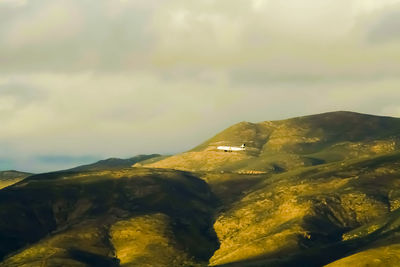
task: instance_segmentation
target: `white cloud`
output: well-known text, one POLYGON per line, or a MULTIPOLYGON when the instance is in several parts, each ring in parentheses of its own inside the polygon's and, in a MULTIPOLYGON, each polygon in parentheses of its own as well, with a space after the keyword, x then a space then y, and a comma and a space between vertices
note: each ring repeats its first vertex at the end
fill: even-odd
POLYGON ((255 12, 260 11, 266 7, 269 1, 270 0, 253 0, 251 1, 252 3, 252 7, 254 10, 255 12))
POLYGON ((395 5, 400 3, 400 0, 355 0, 354 2, 353 0, 354 10, 358 13, 362 13, 360 14, 374 12, 381 9, 395 5))
POLYGON ((36 45, 44 45, 45 43, 62 42, 74 37, 80 30, 83 18, 78 7, 68 2, 64 1, 51 4, 45 6, 40 11, 36 12, 30 16, 22 18, 17 21, 8 29, 8 33, 4 38, 6 42, 9 46, 16 47, 36 45))
MULTIPOLYGON (((290 57, 286 62, 292 66, 295 59, 303 61, 312 56, 311 64, 316 59, 325 67, 334 68, 338 57, 351 68, 353 63, 345 60, 363 61, 362 57, 380 56, 386 54, 388 59, 395 52, 383 46, 371 48, 367 39, 373 20, 379 20, 379 14, 385 15, 388 9, 400 10, 396 0, 366 1, 353 0, 349 1, 336 0, 314 1, 309 0, 267 1, 260 0, 248 1, 239 0, 235 1, 195 1, 191 0, 113 1, 52 1, 40 0, 29 4, 30 8, 5 17, 3 27, 0 24, 0 56, 6 64, 1 64, 0 69, 11 71, 83 71, 93 70, 118 71, 135 68, 163 69, 180 65, 224 68, 254 62, 270 62, 271 57, 290 57)), ((296 71, 307 69, 308 65, 299 67, 296 71)), ((337 71, 343 67, 339 63, 337 71)))
POLYGON ((27 4, 27 0, 0 0, 0 9, 2 5, 3 6, 18 7, 26 6, 25 5, 27 4))
POLYGON ((7 96, 5 96, 0 99, 0 111, 1 113, 5 113, 10 111, 14 109, 16 105, 16 101, 13 97, 7 96))
POLYGON ((397 18, 389 15, 400 11, 399 1, 391 0, 290 0, 286 1, 272 0, 155 0, 93 1, 61 0, 47 1, 0 0, 0 112, 0 138, 14 159, 23 154, 28 157, 40 154, 73 155, 129 156, 137 153, 176 152, 190 148, 235 122, 243 120, 260 121, 341 109, 371 113, 396 115, 400 72, 399 38, 395 38, 397 18))
MULTIPOLYGON (((113 74, 109 75, 89 73, 69 75, 46 73, 48 74, 34 74, 10 77, 10 80, 18 81, 21 77, 32 86, 39 88, 43 91, 46 97, 24 105, 9 107, 14 109, 7 118, 3 118, 0 136, 3 140, 19 140, 14 145, 26 153, 56 153, 60 151, 69 154, 81 153, 86 150, 96 154, 119 153, 125 155, 140 152, 152 152, 159 149, 165 152, 174 150, 173 145, 182 146, 189 146, 194 145, 193 140, 199 141, 200 135, 196 134, 198 121, 206 122, 214 113, 239 100, 235 93, 231 93, 217 81, 216 84, 185 79, 179 81, 173 80, 167 81, 150 73, 113 74), (153 139, 155 143, 137 142, 143 138, 153 139), (184 143, 180 145, 183 136, 187 136, 189 132, 192 136, 184 143), (59 140, 80 140, 76 144, 59 140), (222 104, 218 102, 223 96, 228 96, 222 104), (113 140, 111 148, 104 140, 113 140), (181 132, 181 137, 176 134, 181 132)), ((210 129, 204 129, 199 131, 209 133, 210 129)))

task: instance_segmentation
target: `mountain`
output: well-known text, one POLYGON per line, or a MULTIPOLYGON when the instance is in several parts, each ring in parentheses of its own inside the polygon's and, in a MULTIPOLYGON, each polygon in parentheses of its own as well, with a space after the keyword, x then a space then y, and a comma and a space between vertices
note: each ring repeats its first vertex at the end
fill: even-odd
POLYGON ((159 154, 151 154, 149 155, 139 155, 126 159, 115 158, 111 158, 99 161, 91 164, 79 166, 74 168, 69 169, 68 171, 98 171, 103 170, 116 169, 127 168, 139 162, 144 161, 148 161, 152 159, 159 158, 165 158, 159 154))
POLYGON ((10 170, 6 171, 0 171, 0 189, 1 189, 8 186, 20 181, 25 178, 33 174, 29 173, 23 172, 21 172, 13 170, 10 170))
POLYGON ((333 112, 278 121, 255 123, 242 122, 227 129, 192 150, 170 157, 153 157, 132 163, 135 167, 126 167, 126 160, 113 160, 64 171, 33 175, 0 191, 0 266, 236 266, 397 266, 400 261, 400 154, 399 146, 400 119, 347 112, 333 112), (225 152, 215 149, 220 145, 240 145, 246 142, 248 150, 239 152, 225 152))
POLYGON ((189 151, 145 166, 159 168, 168 168, 191 171, 230 171, 246 173, 251 172, 265 173, 287 171, 295 168, 339 161, 353 158, 367 157, 377 155, 398 149, 400 134, 400 119, 388 117, 382 117, 349 112, 332 112, 323 114, 302 117, 278 121, 268 121, 257 123, 241 122, 227 129, 200 145, 189 151), (240 152, 222 153, 215 148, 222 145, 240 146, 244 142, 247 148, 246 153, 240 152))

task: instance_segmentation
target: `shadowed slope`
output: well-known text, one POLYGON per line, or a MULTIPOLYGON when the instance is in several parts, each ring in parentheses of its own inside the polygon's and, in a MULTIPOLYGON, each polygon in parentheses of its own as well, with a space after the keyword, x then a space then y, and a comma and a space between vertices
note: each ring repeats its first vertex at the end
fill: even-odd
POLYGON ((36 175, 1 191, 0 196, 0 256, 15 252, 3 262, 3 266, 18 266, 25 264, 41 263, 47 266, 55 266, 65 261, 72 264, 115 265, 120 261, 124 264, 137 264, 142 266, 153 262, 155 258, 162 264, 175 258, 177 266, 207 261, 218 245, 212 226, 212 215, 215 204, 215 200, 206 183, 190 174, 184 172, 130 168, 126 169, 77 173, 73 172, 62 172, 36 175), (125 251, 134 250, 139 246, 143 249, 142 253, 127 255, 125 251), (140 245, 136 242, 128 243, 131 238, 141 241, 140 245))

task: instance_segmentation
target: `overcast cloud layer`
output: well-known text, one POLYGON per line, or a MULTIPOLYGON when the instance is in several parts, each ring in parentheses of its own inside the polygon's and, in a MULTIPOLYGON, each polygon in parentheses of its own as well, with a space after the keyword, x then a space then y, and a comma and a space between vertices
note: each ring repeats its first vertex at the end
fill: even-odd
POLYGON ((43 171, 59 169, 110 156, 127 157, 142 153, 176 153, 193 147, 231 124, 244 120, 255 122, 337 110, 347 110, 400 117, 400 0, 143 0, 0 0, 0 169, 12 168, 29 171, 43 171))

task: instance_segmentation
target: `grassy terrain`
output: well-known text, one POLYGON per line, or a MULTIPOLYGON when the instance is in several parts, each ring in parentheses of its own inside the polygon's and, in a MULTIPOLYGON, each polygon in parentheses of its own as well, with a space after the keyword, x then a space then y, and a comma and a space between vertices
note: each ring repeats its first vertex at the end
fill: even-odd
MULTIPOLYGON (((11 255, 3 262, 3 266, 20 266, 24 264, 38 263, 48 266, 55 266, 67 259, 75 264, 87 264, 91 265, 102 264, 113 266, 120 263, 125 264, 133 262, 142 266, 153 262, 155 257, 160 257, 160 262, 166 261, 157 252, 164 249, 175 254, 177 259, 176 266, 180 266, 184 262, 206 262, 218 245, 215 233, 212 228, 212 216, 216 201, 205 182, 187 173, 173 171, 129 168, 117 170, 82 172, 63 172, 35 175, 0 192, 0 256, 11 255), (134 250, 139 245, 135 242, 128 243, 123 240, 132 238, 139 240, 141 248, 149 253, 125 256, 127 250, 134 250)), ((164 253, 171 260, 170 253, 164 253)))
POLYGON ((0 171, 0 189, 1 189, 8 186, 18 182, 27 177, 33 174, 29 173, 23 172, 21 172, 13 170, 8 170, 10 171, 0 171))
POLYGON ((249 266, 394 266, 399 265, 400 239, 400 153, 399 149, 400 119, 345 112, 338 112, 256 124, 243 122, 231 127, 190 151, 170 157, 155 156, 136 158, 137 162, 122 160, 108 160, 71 170, 31 176, 0 191, 0 266, 249 266), (245 142, 249 148, 246 152, 225 153, 215 150, 218 145, 239 145, 245 142), (135 168, 127 168, 127 164, 134 164, 135 168))
MULTIPOLYGON (((210 261, 212 265, 216 265, 240 262, 239 266, 262 264, 293 265, 302 261, 309 266, 321 266, 343 256, 365 245, 365 238, 375 231, 381 228, 391 216, 397 216, 400 198, 397 193, 400 188, 398 177, 400 176, 400 153, 393 153, 365 160, 355 160, 303 168, 289 172, 271 176, 253 187, 251 191, 217 217, 214 227, 221 243, 220 247, 214 254, 210 261), (349 240, 349 236, 355 235, 352 231, 360 232, 357 238, 351 241, 351 246, 343 246, 349 240), (311 252, 322 246, 328 246, 329 250, 319 251, 307 256, 311 252), (371 224, 377 220, 384 220, 379 224, 371 224), (327 255, 336 255, 328 258, 327 255)), ((396 225, 388 236, 396 235, 399 230, 396 225)), ((380 240, 381 236, 377 236, 369 240, 380 240)), ((386 239, 381 241, 387 246, 386 239)))
POLYGON ((334 112, 317 115, 302 117, 279 121, 269 121, 258 123, 241 122, 223 131, 199 146, 187 152, 170 157, 144 166, 159 168, 168 168, 191 171, 211 171, 252 172, 273 172, 286 171, 305 166, 310 166, 355 158, 368 157, 394 151, 399 148, 400 130, 400 119, 387 117, 381 117, 348 112, 334 112), (234 152, 228 153, 216 150, 217 146, 224 145, 240 146, 244 142, 248 148, 245 152, 234 152))

